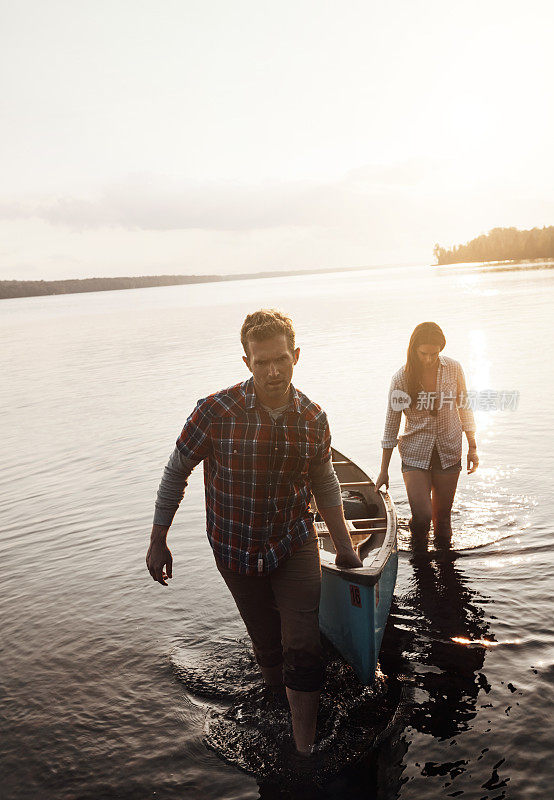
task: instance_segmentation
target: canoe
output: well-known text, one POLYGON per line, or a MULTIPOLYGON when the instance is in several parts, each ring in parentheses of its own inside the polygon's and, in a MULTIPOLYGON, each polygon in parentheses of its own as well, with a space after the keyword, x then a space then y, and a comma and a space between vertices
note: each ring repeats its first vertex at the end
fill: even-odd
POLYGON ((348 529, 363 566, 356 569, 341 569, 334 564, 336 554, 326 526, 317 513, 314 522, 318 534, 322 572, 322 584, 319 617, 320 629, 353 668, 362 683, 368 685, 374 680, 378 657, 394 591, 398 566, 397 525, 395 507, 388 493, 384 492, 375 493, 374 483, 362 469, 333 448, 332 455, 334 468, 340 483, 348 529))

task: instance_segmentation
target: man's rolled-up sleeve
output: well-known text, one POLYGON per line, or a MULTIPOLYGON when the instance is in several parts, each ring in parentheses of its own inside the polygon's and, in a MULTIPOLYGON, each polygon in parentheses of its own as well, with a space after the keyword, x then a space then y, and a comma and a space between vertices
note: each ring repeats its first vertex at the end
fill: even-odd
POLYGON ((186 421, 179 437, 176 442, 176 446, 182 456, 198 464, 202 460, 207 457, 210 452, 211 444, 210 432, 212 420, 211 407, 208 399, 203 399, 198 401, 197 405, 186 421))
POLYGON ((322 431, 320 438, 319 445, 317 449, 317 454, 310 460, 310 467, 330 462, 332 457, 331 446, 331 433, 326 415, 322 412, 324 416, 322 431))

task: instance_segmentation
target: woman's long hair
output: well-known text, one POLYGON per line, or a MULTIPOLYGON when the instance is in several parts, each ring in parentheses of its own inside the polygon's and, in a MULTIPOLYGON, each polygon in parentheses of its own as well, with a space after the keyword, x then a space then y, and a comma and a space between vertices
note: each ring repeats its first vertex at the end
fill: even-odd
POLYGON ((418 395, 421 390, 420 382, 421 384, 422 366, 417 354, 417 348, 421 345, 432 345, 439 346, 441 351, 444 348, 446 341, 443 331, 435 322, 423 322, 416 326, 411 336, 407 352, 407 359, 405 367, 405 373, 407 381, 407 391, 411 398, 411 407, 415 408, 418 395))

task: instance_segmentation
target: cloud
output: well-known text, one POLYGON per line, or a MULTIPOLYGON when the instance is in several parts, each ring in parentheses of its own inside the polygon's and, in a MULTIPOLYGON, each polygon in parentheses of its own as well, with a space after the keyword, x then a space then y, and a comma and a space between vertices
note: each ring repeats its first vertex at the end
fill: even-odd
POLYGON ((77 197, 45 198, 33 201, 0 201, 0 219, 37 218, 54 225, 62 225, 77 229, 116 227, 132 230, 150 230, 154 231, 187 230, 248 231, 281 227, 332 226, 368 222, 383 214, 383 206, 398 201, 400 196, 424 178, 427 167, 420 161, 390 167, 368 166, 351 171, 339 180, 318 183, 308 181, 250 186, 231 183, 206 185, 184 184, 174 180, 151 176, 133 176, 121 182, 107 186, 96 198, 77 197))
POLYGON ((383 190, 402 189, 419 185, 424 183, 439 170, 444 169, 444 162, 438 159, 422 158, 414 158, 408 160, 391 164, 361 166, 349 171, 345 177, 345 182, 351 185, 369 186, 383 190))

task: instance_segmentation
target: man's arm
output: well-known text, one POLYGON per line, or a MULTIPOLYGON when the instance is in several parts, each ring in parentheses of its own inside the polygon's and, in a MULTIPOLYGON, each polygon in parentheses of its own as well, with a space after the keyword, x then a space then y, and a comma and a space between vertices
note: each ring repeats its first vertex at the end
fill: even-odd
POLYGON ((153 579, 164 586, 168 585, 166 580, 172 578, 172 567, 173 561, 171 552, 167 546, 166 539, 169 527, 154 524, 152 528, 150 543, 146 557, 146 561, 147 567, 153 579))
POLYGON ((312 489, 318 510, 325 522, 336 550, 337 554, 335 562, 338 567, 353 568, 364 566, 354 549, 346 526, 343 509, 339 483, 330 459, 322 464, 312 465, 309 472, 312 489))
POLYGON ((348 531, 346 526, 342 504, 339 506, 332 506, 325 508, 318 507, 319 512, 323 518, 325 522, 334 545, 337 554, 335 560, 336 566, 344 568, 353 568, 362 567, 363 563, 355 551, 348 531))
POLYGON ((146 560, 147 567, 153 579, 162 585, 167 586, 167 578, 172 579, 172 555, 167 545, 167 534, 171 525, 173 518, 182 499, 189 475, 196 464, 193 460, 184 457, 176 447, 164 470, 157 495, 153 525, 146 560))
POLYGON ((153 579, 167 587, 166 578, 172 578, 172 555, 166 543, 167 533, 183 496, 188 477, 194 467, 208 455, 210 450, 210 435, 211 415, 209 398, 200 399, 186 422, 177 441, 175 449, 166 465, 158 491, 150 543, 146 558, 147 567, 153 579))
POLYGON ((187 485, 187 479, 198 462, 182 455, 176 447, 168 461, 164 470, 157 494, 153 521, 155 526, 160 526, 169 529, 182 499, 187 485))

